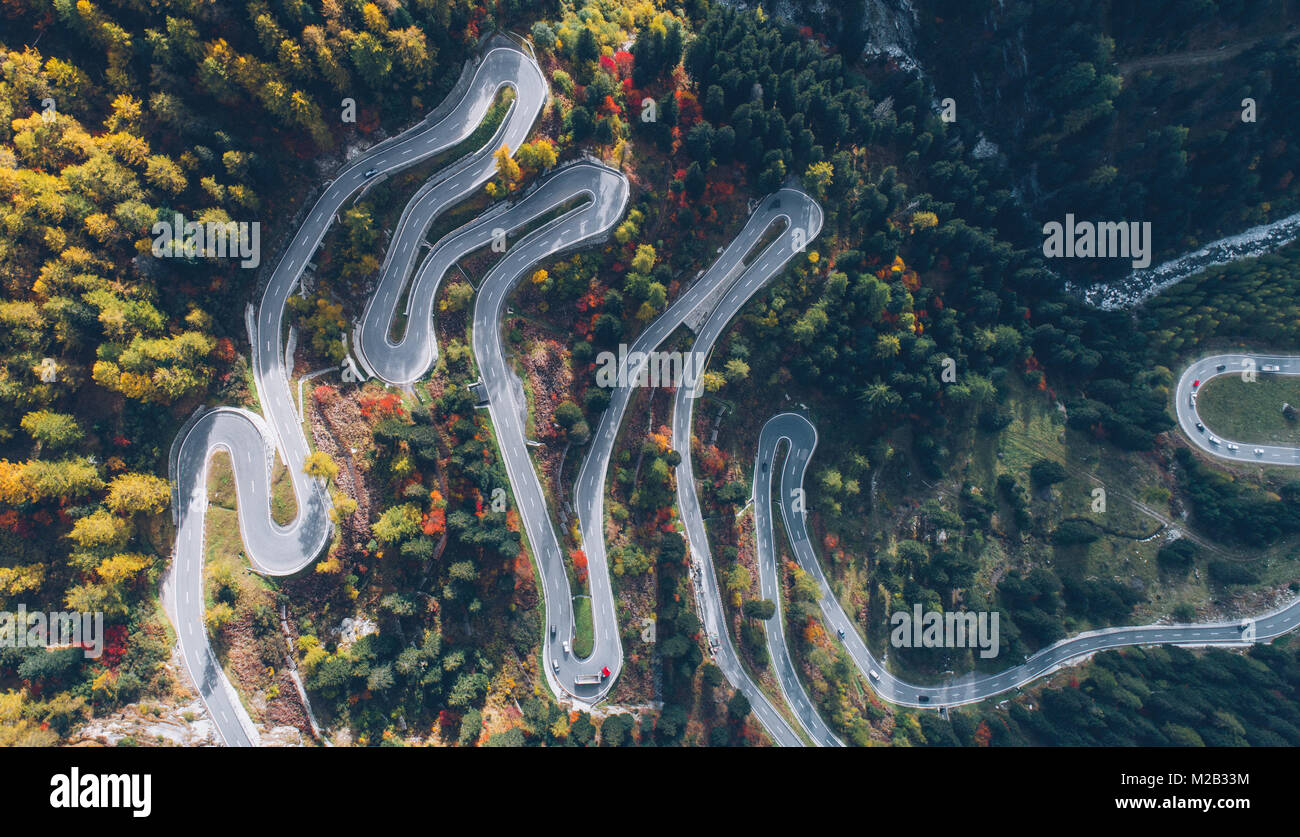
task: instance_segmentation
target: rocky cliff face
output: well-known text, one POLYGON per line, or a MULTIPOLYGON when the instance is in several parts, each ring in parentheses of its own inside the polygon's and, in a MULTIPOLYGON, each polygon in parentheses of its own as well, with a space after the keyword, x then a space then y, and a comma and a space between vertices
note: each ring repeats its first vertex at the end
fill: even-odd
MULTIPOLYGON (((165 667, 173 680, 172 695, 167 698, 143 701, 128 705, 113 713, 91 719, 67 738, 68 746, 116 746, 125 741, 140 746, 220 746, 221 742, 202 702, 189 685, 189 679, 178 656, 174 654, 165 667)), ((278 718, 268 715, 268 722, 258 731, 262 746, 302 746, 311 742, 298 726, 280 723, 278 718)))
MULTIPOLYGON (((863 0, 862 30, 865 36, 864 54, 871 56, 887 56, 909 71, 920 72, 920 65, 916 58, 916 13, 911 0, 863 0)), ((790 0, 775 0, 771 2, 736 0, 720 0, 726 5, 739 9, 754 9, 761 6, 766 12, 795 25, 802 25, 825 18, 829 10, 837 7, 839 3, 820 0, 797 2, 790 0)))
POLYGON ((900 66, 910 71, 921 73, 921 67, 916 58, 916 13, 911 0, 865 0, 865 15, 863 24, 867 37, 865 52, 869 54, 887 55, 895 59, 900 66))

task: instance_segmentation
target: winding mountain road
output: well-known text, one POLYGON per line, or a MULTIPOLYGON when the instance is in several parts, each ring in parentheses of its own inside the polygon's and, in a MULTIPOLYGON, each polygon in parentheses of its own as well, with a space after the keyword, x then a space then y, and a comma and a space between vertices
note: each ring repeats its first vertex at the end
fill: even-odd
POLYGON ((1211 379, 1226 376, 1239 376, 1252 369, 1256 377, 1270 374, 1300 376, 1300 357, 1234 353, 1205 356, 1191 364, 1182 372, 1175 389, 1175 409, 1179 426, 1192 444, 1211 456, 1243 464, 1255 464, 1279 466, 1300 466, 1300 447, 1246 442, 1227 438, 1202 423, 1202 428, 1198 429, 1199 416, 1191 397, 1211 379), (1278 367, 1275 371, 1264 372, 1264 367, 1278 367), (1200 385, 1193 387, 1198 380, 1200 385))
MULTIPOLYGON (((324 483, 302 472, 309 450, 294 404, 281 343, 285 303, 345 202, 376 177, 408 168, 456 146, 471 136, 504 86, 514 87, 517 97, 494 139, 525 136, 546 101, 547 85, 533 56, 500 37, 499 43, 466 67, 452 97, 416 126, 378 145, 347 164, 316 201, 277 264, 250 319, 254 383, 265 418, 247 410, 225 407, 210 410, 189 423, 178 439, 171 458, 174 518, 176 523, 174 613, 182 658, 224 742, 237 747, 255 742, 210 645, 204 623, 203 542, 209 456, 218 450, 231 453, 241 535, 253 568, 268 575, 290 575, 308 566, 324 549, 331 534, 330 501, 324 483), (298 506, 298 516, 285 527, 270 518, 271 471, 277 450, 288 468, 298 506)), ((437 179, 446 185, 435 193, 443 204, 469 193, 493 175, 491 152, 496 149, 490 143, 437 179)), ((428 201, 404 216, 397 253, 412 252, 426 216, 430 223, 440 209, 428 201)), ((386 277, 400 273, 404 257, 389 260, 386 277)))
MULTIPOLYGON (((796 414, 782 413, 767 422, 760 433, 758 459, 753 474, 754 527, 762 598, 776 604, 776 613, 765 622, 766 636, 778 677, 787 701, 809 733, 821 746, 843 746, 842 742, 826 725, 814 707, 801 682, 786 645, 782 617, 782 590, 774 545, 774 531, 771 514, 771 498, 777 450, 784 441, 792 454, 787 456, 781 482, 784 497, 787 477, 792 468, 798 468, 800 480, 799 491, 794 508, 803 509, 806 501, 802 494, 802 472, 815 445, 815 429, 812 447, 800 447, 796 452, 790 434, 804 429, 799 427, 787 428, 796 414), (796 702, 791 701, 791 694, 799 695, 796 702)), ((793 530, 785 520, 787 536, 797 541, 808 541, 801 519, 793 530)), ((782 503, 783 516, 787 507, 782 503)))
MULTIPOLYGON (((746 671, 732 643, 701 512, 692 464, 692 421, 696 391, 680 386, 675 393, 671 446, 682 456, 676 471, 678 505, 686 534, 703 622, 717 663, 732 686, 746 695, 754 713, 778 745, 799 747, 801 739, 746 671)), ((763 200, 758 211, 768 220, 759 236, 778 220, 784 220, 787 228, 747 265, 738 279, 730 285, 699 330, 692 351, 708 356, 728 324, 750 298, 773 278, 820 233, 823 221, 822 208, 803 191, 786 188, 763 200)))
POLYGON ((587 202, 544 225, 510 248, 480 286, 474 309, 473 351, 488 394, 488 408, 515 499, 541 578, 549 623, 555 626, 555 634, 546 631, 543 641, 546 676, 556 694, 567 693, 583 702, 593 703, 605 695, 615 680, 622 664, 622 651, 608 578, 590 577, 594 632, 592 652, 583 660, 572 653, 577 620, 562 551, 548 512, 546 498, 529 453, 524 428, 527 422, 527 406, 521 381, 507 362, 500 325, 508 296, 529 266, 573 247, 608 234, 625 211, 630 187, 624 175, 603 165, 581 163, 556 173, 520 206, 549 195, 555 207, 574 197, 584 196, 587 202), (595 682, 578 681, 583 676, 595 682))
MULTIPOLYGON (((521 52, 507 49, 495 64, 494 75, 470 86, 489 106, 503 86, 513 86, 516 96, 494 136, 480 148, 433 175, 417 192, 403 210, 387 251, 377 285, 366 305, 352 341, 366 369, 389 383, 404 384, 419 379, 437 360, 437 342, 432 328, 434 303, 440 283, 451 265, 465 254, 491 241, 493 229, 508 224, 491 224, 491 211, 462 228, 460 236, 445 236, 424 259, 410 284, 405 312, 407 327, 397 341, 390 339, 390 329, 426 232, 441 214, 482 187, 496 172, 493 154, 504 144, 514 153, 526 139, 546 103, 548 85, 537 63, 521 52)), ((472 132, 486 113, 484 108, 477 121, 461 128, 472 132)), ((497 51, 493 50, 484 58, 484 64, 497 51)))
MULTIPOLYGON (((604 504, 606 480, 613 450, 641 372, 658 360, 651 354, 689 319, 702 313, 716 300, 718 291, 730 287, 745 274, 752 284, 760 274, 746 274, 744 260, 774 224, 789 223, 789 218, 780 208, 783 199, 792 205, 808 199, 796 190, 782 190, 763 201, 720 255, 698 279, 640 333, 621 360, 617 386, 611 389, 611 400, 597 423, 588 452, 579 470, 574 491, 574 506, 578 515, 583 548, 588 560, 589 581, 593 599, 593 612, 599 634, 606 623, 616 636, 617 629, 604 535, 604 504)), ((770 255, 763 270, 785 262, 771 257, 770 246, 764 252, 770 255)), ((696 380, 681 382, 693 388, 696 380)))
MULTIPOLYGON (((1273 639, 1300 627, 1300 599, 1260 616, 1229 622, 1198 624, 1159 624, 1094 630, 1064 639, 1029 656, 1024 662, 992 675, 969 674, 939 686, 917 686, 894 676, 872 655, 858 632, 856 622, 847 615, 833 593, 812 548, 806 528, 806 502, 802 502, 804 477, 818 440, 816 429, 803 414, 786 412, 771 418, 761 430, 754 472, 760 475, 764 463, 774 466, 778 447, 784 443, 788 448, 782 469, 779 499, 783 524, 799 566, 815 577, 823 592, 819 604, 829 627, 844 634, 842 642, 858 669, 882 698, 896 704, 921 708, 937 708, 977 702, 1022 686, 1055 671, 1073 659, 1100 651, 1139 645, 1219 646, 1240 647, 1273 639)), ((771 545, 772 519, 764 494, 770 497, 770 473, 765 493, 762 479, 756 477, 755 523, 760 564, 776 565, 771 545)))
MULTIPOLYGON (((467 66, 452 96, 421 123, 354 159, 328 184, 274 268, 257 308, 248 311, 255 386, 264 415, 225 406, 197 414, 175 440, 171 461, 176 525, 174 614, 183 659, 226 745, 255 745, 257 736, 211 649, 204 623, 203 547, 209 459, 218 450, 231 456, 241 536, 254 569, 269 575, 290 575, 319 557, 332 535, 326 484, 302 472, 309 450, 291 394, 281 339, 286 302, 344 203, 377 179, 442 154, 473 136, 503 87, 516 95, 489 142, 436 172, 409 201, 396 227, 377 284, 354 331, 353 347, 364 369, 390 384, 407 385, 424 376, 439 357, 432 308, 442 279, 463 256, 514 235, 476 294, 471 347, 486 389, 487 405, 518 510, 541 576, 548 616, 542 643, 543 670, 553 691, 592 705, 607 695, 622 668, 623 657, 604 541, 604 492, 612 451, 633 395, 636 378, 654 351, 685 323, 699 324, 692 352, 707 358, 736 313, 821 232, 822 208, 800 189, 786 188, 761 200, 742 230, 704 274, 638 336, 630 352, 578 473, 573 495, 588 567, 594 631, 592 653, 584 660, 571 653, 576 620, 564 557, 526 440, 527 407, 521 382, 508 362, 500 328, 508 296, 532 266, 568 250, 603 240, 623 215, 630 189, 623 174, 595 161, 580 160, 550 172, 523 195, 494 207, 438 240, 415 269, 427 230, 446 209, 470 196, 496 173, 492 153, 503 144, 514 150, 526 139, 547 100, 547 81, 531 54, 504 41, 467 66), (299 513, 287 526, 271 519, 271 477, 277 453, 288 467, 299 513), (405 296, 405 326, 395 339, 393 326, 405 296)), ((895 704, 930 708, 973 702, 1024 685, 1077 657, 1100 650, 1141 644, 1244 645, 1291 631, 1300 619, 1300 602, 1249 621, 1206 625, 1154 625, 1093 631, 1060 642, 997 675, 968 675, 938 687, 913 686, 893 676, 872 655, 832 592, 806 535, 805 512, 794 504, 817 441, 816 430, 801 414, 780 413, 763 426, 754 472, 755 519, 763 596, 779 604, 766 626, 778 688, 808 739, 821 746, 843 745, 819 716, 803 686, 784 641, 771 512, 772 469, 784 445, 779 506, 796 560, 822 587, 821 610, 872 687, 895 704)), ((747 696, 757 718, 781 746, 805 742, 748 674, 731 641, 693 477, 691 424, 699 380, 675 389, 671 445, 682 457, 676 471, 677 493, 701 616, 714 656, 729 682, 747 696)), ((1241 359, 1281 366, 1281 374, 1300 374, 1300 359, 1221 354, 1199 361, 1182 374, 1176 395, 1180 425, 1197 446, 1216 456, 1297 466, 1300 449, 1251 445, 1248 456, 1220 449, 1196 429, 1190 381, 1239 371, 1241 359)))

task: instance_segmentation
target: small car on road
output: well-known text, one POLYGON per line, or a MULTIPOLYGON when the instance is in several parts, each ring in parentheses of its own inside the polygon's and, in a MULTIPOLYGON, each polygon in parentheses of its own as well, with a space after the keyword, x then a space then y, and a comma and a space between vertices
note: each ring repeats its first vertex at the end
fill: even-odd
POLYGON ((372 168, 365 171, 364 176, 367 179, 374 177, 378 173, 377 169, 372 168))
POLYGON ((564 641, 562 645, 564 654, 567 655, 570 653, 570 647, 568 641, 564 641))
POLYGON ((1218 439, 1211 434, 1208 438, 1209 443, 1213 445, 1219 445, 1220 443, 1218 439))
POLYGON ((1261 456, 1264 454, 1264 450, 1261 448, 1256 447, 1253 452, 1257 456, 1261 456))
POLYGON ((1235 451, 1239 450, 1239 445, 1235 443, 1228 443, 1226 446, 1229 451, 1235 451))
POLYGON ((557 658, 553 658, 552 661, 553 670, 557 672, 559 671, 559 664, 557 658))
POLYGON ((1200 432, 1204 432, 1205 430, 1204 426, 1201 422, 1197 422, 1196 425, 1196 429, 1200 432))

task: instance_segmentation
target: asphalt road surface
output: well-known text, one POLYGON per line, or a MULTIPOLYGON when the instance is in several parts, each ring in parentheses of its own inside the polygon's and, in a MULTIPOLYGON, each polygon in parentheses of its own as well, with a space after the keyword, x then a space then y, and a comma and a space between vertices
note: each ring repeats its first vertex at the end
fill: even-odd
MULTIPOLYGON (((345 166, 319 197, 274 269, 255 314, 252 338, 254 382, 266 419, 242 409, 222 408, 205 414, 187 430, 180 442, 174 477, 177 483, 176 616, 181 653, 223 741, 231 746, 254 743, 242 726, 205 632, 202 575, 207 462, 214 450, 229 451, 233 463, 241 534, 253 568, 269 575, 289 575, 309 565, 327 545, 330 534, 330 502, 324 483, 303 473, 303 464, 310 451, 299 423, 280 346, 285 303, 343 204, 371 180, 411 166, 451 148, 469 137, 483 120, 499 89, 508 85, 516 88, 516 101, 501 129, 513 138, 532 124, 545 97, 546 83, 534 59, 513 44, 489 49, 457 87, 456 103, 401 134, 378 145, 345 166), (276 449, 287 466, 300 512, 292 523, 282 527, 270 519, 271 470, 276 449)), ((490 178, 491 146, 456 165, 438 195, 446 201, 469 191, 474 177, 490 178)), ((422 217, 413 210, 403 227, 405 244, 422 217)))
POLYGON ((1222 376, 1240 376, 1253 370, 1256 378, 1273 374, 1300 376, 1300 357, 1251 354, 1220 354, 1202 358, 1187 367, 1179 378, 1175 392, 1175 408, 1180 428, 1192 444, 1211 456, 1245 464, 1258 464, 1278 466, 1300 466, 1300 447, 1248 443, 1227 438, 1206 425, 1201 431, 1195 426, 1200 421, 1196 407, 1192 405, 1192 396, 1210 379, 1222 376), (1265 366, 1279 366, 1277 372, 1263 372, 1265 366), (1230 449, 1228 445, 1236 445, 1237 449, 1230 449), (1199 380, 1200 387, 1192 387, 1199 380))
POLYGON ((527 406, 521 381, 507 362, 502 336, 502 317, 509 294, 531 266, 566 250, 607 235, 621 217, 628 201, 629 185, 623 174, 601 164, 585 162, 557 171, 517 208, 536 200, 535 215, 573 198, 583 198, 582 204, 547 223, 510 246, 482 283, 477 295, 473 315, 472 349, 488 394, 488 408, 518 510, 541 578, 547 614, 543 643, 544 669, 555 694, 567 693, 584 702, 595 703, 610 689, 622 665, 622 652, 608 579, 590 578, 593 609, 594 641, 591 653, 581 660, 572 652, 575 627, 574 602, 565 567, 565 560, 548 511, 546 498, 531 459, 524 430, 527 419, 527 406), (581 676, 595 677, 595 682, 580 684, 575 681, 581 676))
MULTIPOLYGON (((651 353, 690 317, 709 305, 716 297, 715 291, 729 286, 742 274, 744 258, 774 222, 784 217, 772 200, 765 200, 750 217, 743 228, 706 272, 640 333, 621 360, 617 386, 611 388, 611 400, 597 423, 588 452, 580 468, 574 490, 574 507, 578 515, 584 551, 588 560, 589 583, 593 599, 593 613, 600 633, 617 634, 613 595, 604 540, 604 504, 606 478, 613 449, 638 382, 638 376, 651 362, 651 353)), ((787 197, 792 201, 806 199, 791 190, 787 197)), ((616 644, 619 664, 622 658, 621 645, 616 644)))
MULTIPOLYGON (((437 343, 433 331, 433 308, 439 285, 448 270, 461 256, 489 242, 494 228, 509 226, 484 216, 454 234, 444 237, 425 258, 413 280, 404 311, 407 325, 398 341, 390 339, 390 328, 427 230, 445 210, 477 191, 496 174, 494 153, 504 144, 514 153, 525 140, 546 103, 547 83, 536 63, 519 52, 505 52, 512 59, 500 75, 473 86, 489 104, 503 85, 511 84, 517 93, 500 127, 484 146, 435 174, 407 204, 391 239, 376 287, 369 299, 354 335, 354 345, 368 370, 390 383, 409 383, 421 377, 437 361, 437 343)), ((471 132, 478 122, 466 126, 471 132)))
MULTIPOLYGON (((816 430, 806 417, 797 413, 781 413, 769 420, 761 431, 755 469, 761 473, 763 462, 773 463, 777 447, 783 441, 789 446, 782 471, 779 500, 783 523, 799 565, 816 578, 822 590, 820 605, 830 629, 843 633, 843 643, 858 668, 883 699, 903 706, 935 708, 973 703, 1017 688, 1050 673, 1075 658, 1104 650, 1139 645, 1223 646, 1238 647, 1271 640, 1300 626, 1300 598, 1284 607, 1250 619, 1204 624, 1163 624, 1110 628, 1086 632, 1060 641, 1029 656, 1026 660, 994 675, 967 674, 941 686, 916 686, 894 676, 868 650, 853 620, 848 617, 831 590, 812 547, 805 527, 806 505, 799 511, 796 499, 802 496, 803 478, 818 440, 816 430)), ((755 531, 771 533, 770 513, 756 503, 755 531)), ((775 563, 770 540, 759 539, 759 563, 775 563)))
MULTIPOLYGON (((806 692, 790 657, 783 628, 782 609, 782 591, 773 540, 774 536, 771 513, 771 499, 777 449, 784 442, 789 443, 791 439, 780 430, 794 414, 783 413, 768 421, 760 434, 758 460, 754 472, 751 496, 754 501, 754 523, 762 599, 775 603, 776 613, 764 623, 768 646, 785 701, 795 713, 807 733, 821 746, 843 746, 842 742, 827 726, 812 704, 806 692)), ((781 483, 782 495, 786 496, 786 478, 801 460, 800 477, 811 449, 801 449, 786 458, 781 483)), ((791 537, 807 541, 807 533, 801 525, 794 530, 787 529, 791 537)), ((796 507, 801 509, 806 501, 800 493, 796 507)))
MULTIPOLYGON (((682 457, 676 471, 678 506, 685 529, 702 618, 716 662, 730 683, 748 697, 753 712, 778 745, 799 747, 803 742, 745 670, 732 644, 698 499, 692 464, 691 425, 696 392, 680 386, 675 395, 671 445, 682 457)), ((698 331, 692 351, 708 355, 730 321, 749 299, 774 277, 821 232, 823 217, 821 207, 804 192, 786 188, 764 199, 755 213, 770 223, 784 218, 788 228, 742 269, 740 277, 732 283, 698 331)))
MULTIPOLYGON (((615 387, 579 473, 574 495, 588 566, 594 625, 594 650, 585 660, 573 656, 574 606, 561 551, 525 438, 526 410, 522 384, 507 362, 501 335, 502 314, 511 291, 532 265, 607 236, 626 208, 629 186, 623 175, 598 163, 584 161, 558 169, 513 203, 498 206, 439 240, 411 277, 426 232, 440 214, 481 187, 496 172, 491 153, 503 143, 515 151, 531 129, 547 98, 546 80, 532 57, 510 44, 489 49, 432 117, 353 160, 326 187, 278 262, 251 320, 254 382, 265 416, 230 407, 209 411, 190 424, 177 445, 176 616, 182 656, 226 744, 252 745, 206 635, 203 590, 203 539, 209 457, 224 450, 232 460, 241 535, 254 569, 270 575, 289 575, 311 564, 328 543, 330 502, 324 483, 302 473, 309 450, 293 403, 281 340, 285 302, 344 204, 370 182, 441 154, 472 136, 503 86, 513 87, 517 95, 500 127, 486 144, 438 172, 413 196, 396 227, 377 286, 357 327, 354 343, 363 366, 389 383, 404 384, 420 379, 438 359, 432 309, 439 284, 457 260, 505 235, 516 235, 479 290, 473 314, 473 350, 488 394, 488 407, 525 532, 541 573, 548 616, 541 648, 550 687, 591 704, 607 695, 624 661, 603 539, 604 477, 635 383, 615 387), (277 451, 288 468, 300 512, 284 527, 271 520, 271 475, 277 451), (407 284, 406 325, 397 341, 389 335, 407 284), (572 207, 536 228, 539 219, 568 204, 572 207)), ((870 683, 884 698, 905 706, 936 707, 972 702, 1016 688, 1085 653, 1136 644, 1241 645, 1270 639, 1296 627, 1300 602, 1253 620, 1209 625, 1156 625, 1093 631, 1058 643, 995 676, 964 676, 940 687, 918 687, 899 680, 875 660, 832 594, 793 502, 816 443, 816 429, 800 414, 782 413, 767 423, 761 436, 755 474, 756 511, 763 596, 779 603, 770 506, 772 468, 779 444, 787 445, 778 501, 797 561, 822 585, 822 612, 870 683)), ((640 335, 628 354, 621 380, 633 382, 651 352, 692 316, 706 315, 692 350, 706 357, 738 310, 821 232, 821 207, 797 188, 767 196, 711 268, 640 335), (750 252, 778 221, 789 226, 758 253, 750 252)), ((676 486, 703 620, 713 654, 731 684, 746 694, 756 715, 780 745, 800 745, 802 740, 745 671, 731 642, 693 479, 690 432, 696 385, 676 388, 672 445, 681 455, 676 486)), ((1240 372, 1242 360, 1281 366, 1281 374, 1300 374, 1300 358, 1223 355, 1197 361, 1180 379, 1176 396, 1179 423, 1192 441, 1215 457, 1300 465, 1300 448, 1240 444, 1234 453, 1195 429, 1191 381, 1240 372)), ((816 713, 788 654, 778 612, 767 626, 779 688, 811 741, 825 745, 841 744, 816 713)))

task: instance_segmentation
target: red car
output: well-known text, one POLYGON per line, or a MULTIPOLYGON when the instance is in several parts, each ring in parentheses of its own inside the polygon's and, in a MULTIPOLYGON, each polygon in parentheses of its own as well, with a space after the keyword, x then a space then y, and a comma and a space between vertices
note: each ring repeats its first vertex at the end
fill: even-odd
POLYGON ((1200 380, 1198 379, 1192 383, 1193 388, 1197 388, 1200 384, 1200 380))

